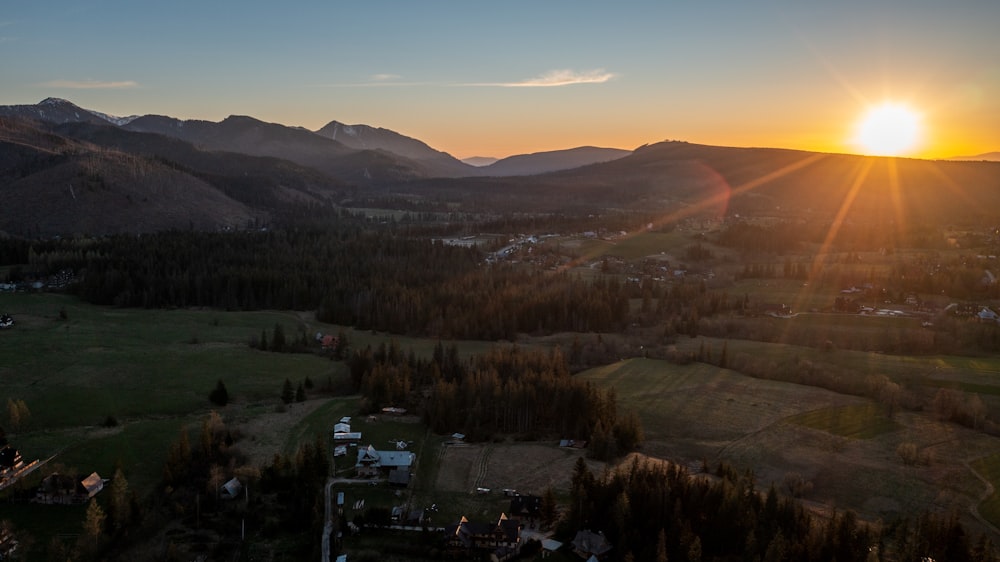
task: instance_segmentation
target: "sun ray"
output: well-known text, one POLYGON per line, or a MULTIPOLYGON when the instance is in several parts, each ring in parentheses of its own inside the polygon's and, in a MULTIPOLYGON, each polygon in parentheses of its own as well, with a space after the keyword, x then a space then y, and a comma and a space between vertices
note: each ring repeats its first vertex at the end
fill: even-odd
MULTIPOLYGON (((735 195, 739 195, 757 188, 769 182, 816 163, 828 157, 826 153, 814 153, 808 156, 735 187, 720 191, 695 203, 677 211, 663 215, 650 223, 651 227, 658 227, 694 216, 706 210, 722 204, 726 204, 735 195)), ((603 254, 600 250, 593 250, 565 264, 554 272, 560 273, 579 266, 603 254)), ((638 236, 641 232, 641 228, 627 234, 626 239, 638 236)))
MULTIPOLYGON (((874 159, 866 158, 859 162, 854 178, 822 242, 813 259, 807 278, 809 282, 809 292, 817 290, 816 279, 825 265, 827 258, 833 247, 833 243, 868 175, 874 163, 874 159)), ((795 309, 799 308, 809 295, 804 292, 797 301, 795 309)))

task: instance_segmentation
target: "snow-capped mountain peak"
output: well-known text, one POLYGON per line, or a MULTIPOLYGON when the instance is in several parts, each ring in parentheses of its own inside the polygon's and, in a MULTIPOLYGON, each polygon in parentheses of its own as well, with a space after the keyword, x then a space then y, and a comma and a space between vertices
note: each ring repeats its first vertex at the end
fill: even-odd
POLYGON ((140 117, 139 115, 135 115, 124 117, 120 117, 107 114, 97 111, 87 109, 89 113, 118 126, 123 126, 131 122, 140 117))

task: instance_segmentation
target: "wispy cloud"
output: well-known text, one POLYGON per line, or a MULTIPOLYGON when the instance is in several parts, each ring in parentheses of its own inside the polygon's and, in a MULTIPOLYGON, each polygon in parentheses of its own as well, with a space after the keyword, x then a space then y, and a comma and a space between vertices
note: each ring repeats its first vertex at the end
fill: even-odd
POLYGON ((129 80, 127 81, 108 81, 86 80, 79 81, 73 80, 52 80, 52 81, 41 83, 41 86, 53 88, 74 89, 117 89, 134 88, 140 86, 137 82, 129 80))
POLYGON ((604 83, 614 78, 616 74, 600 69, 581 71, 576 71, 568 69, 560 69, 547 72, 537 77, 515 82, 475 83, 463 85, 470 86, 525 88, 552 87, 566 86, 580 84, 595 84, 604 83))
POLYGON ((533 78, 512 82, 488 82, 466 83, 430 82, 407 82, 401 81, 401 76, 394 74, 376 74, 369 76, 367 81, 354 83, 326 84, 321 86, 328 87, 389 87, 412 86, 457 87, 492 87, 515 88, 538 88, 567 86, 581 84, 600 84, 616 78, 616 74, 600 69, 581 71, 565 69, 550 71, 533 78))

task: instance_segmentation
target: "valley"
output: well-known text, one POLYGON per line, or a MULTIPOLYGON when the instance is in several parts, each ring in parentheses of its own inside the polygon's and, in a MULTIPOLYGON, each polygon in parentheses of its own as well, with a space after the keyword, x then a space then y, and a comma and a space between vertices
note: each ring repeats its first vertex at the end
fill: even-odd
POLYGON ((148 116, 119 124, 95 119, 27 120, 8 109, 0 119, 1 178, 0 311, 13 322, 0 331, 0 395, 9 398, 4 434, 25 460, 53 458, 6 490, 0 514, 38 555, 120 559, 305 559, 319 556, 323 488, 331 477, 346 499, 334 548, 356 559, 440 559, 453 547, 440 532, 393 532, 392 508, 428 512, 416 527, 444 527, 462 520, 490 521, 511 510, 509 491, 545 499, 552 512, 523 514, 523 530, 568 540, 591 527, 639 554, 638 532, 662 532, 671 557, 701 549, 721 559, 746 549, 812 552, 838 527, 858 540, 836 544, 849 559, 864 559, 868 539, 897 554, 936 552, 916 536, 962 530, 962 552, 992 548, 1000 525, 1000 389, 997 200, 1000 170, 995 163, 911 160, 664 142, 531 176, 433 175, 465 164, 391 131, 338 124, 320 134, 244 117, 198 123, 148 116), (42 480, 53 472, 109 479, 96 500, 57 507, 30 502, 42 480), (405 486, 390 487, 391 474, 353 483, 365 446, 412 451, 416 459, 405 486), (646 477, 674 483, 675 504, 628 506, 644 493, 630 488, 646 477), (335 457, 334 427, 344 418, 360 437, 335 457), (737 539, 708 541, 727 525, 760 519, 760 527, 731 529, 737 539), (244 498, 222 499, 220 489, 236 478, 244 498), (777 513, 788 533, 760 535, 777 513), (96 504, 111 517, 88 527, 96 504))

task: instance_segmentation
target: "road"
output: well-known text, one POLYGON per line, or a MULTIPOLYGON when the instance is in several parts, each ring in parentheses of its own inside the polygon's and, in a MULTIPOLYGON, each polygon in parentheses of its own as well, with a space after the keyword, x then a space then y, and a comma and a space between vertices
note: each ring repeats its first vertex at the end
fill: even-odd
POLYGON ((321 562, 329 562, 330 558, 330 537, 333 531, 334 525, 332 502, 332 488, 336 479, 329 478, 325 487, 325 520, 323 532, 321 554, 321 562))

